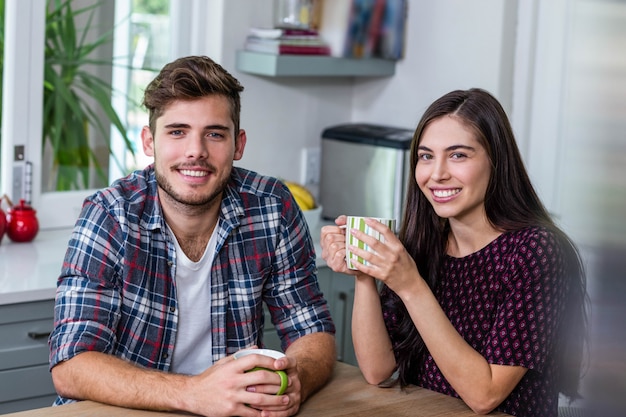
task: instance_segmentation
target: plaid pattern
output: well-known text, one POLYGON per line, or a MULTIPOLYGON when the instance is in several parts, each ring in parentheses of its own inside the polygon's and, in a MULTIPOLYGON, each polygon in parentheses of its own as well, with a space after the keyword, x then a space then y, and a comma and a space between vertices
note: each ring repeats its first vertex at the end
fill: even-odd
MULTIPOLYGON (((169 371, 178 320, 175 282, 176 260, 175 245, 170 239, 157 197, 157 185, 152 165, 142 171, 138 171, 86 199, 72 234, 57 285, 54 329, 50 338, 50 368, 84 351, 96 351, 108 353, 144 367, 169 371)), ((284 349, 304 334, 335 331, 327 306, 317 282, 314 247, 304 218, 287 188, 278 180, 235 167, 223 198, 218 228, 217 252, 211 272, 212 322, 213 361, 253 344, 263 345, 263 301, 267 304, 284 349)), ((70 401, 59 397, 57 405, 70 401)))

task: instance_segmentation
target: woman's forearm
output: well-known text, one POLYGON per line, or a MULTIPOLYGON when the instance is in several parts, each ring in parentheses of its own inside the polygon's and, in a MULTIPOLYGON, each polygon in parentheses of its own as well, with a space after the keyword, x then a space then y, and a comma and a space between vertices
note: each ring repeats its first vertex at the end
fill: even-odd
POLYGON ((485 358, 465 341, 450 322, 429 288, 423 283, 416 292, 404 293, 402 299, 410 315, 426 346, 442 373, 464 401, 476 412, 482 413, 491 411, 509 394, 522 377, 526 370, 520 367, 490 365, 485 358))
POLYGON ((375 280, 369 276, 361 275, 355 281, 355 295, 352 319, 352 335, 356 356, 361 370, 366 380, 372 384, 380 383, 391 376, 395 368, 395 360, 390 339, 385 326, 378 292, 375 280))

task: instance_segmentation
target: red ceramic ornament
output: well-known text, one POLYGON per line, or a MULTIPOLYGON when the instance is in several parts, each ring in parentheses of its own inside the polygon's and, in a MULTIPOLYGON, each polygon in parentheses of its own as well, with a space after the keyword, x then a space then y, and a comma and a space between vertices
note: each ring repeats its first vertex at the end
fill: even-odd
POLYGON ((0 207, 0 244, 2 241, 3 237, 5 233, 6 225, 6 215, 2 209, 0 207))
POLYGON ((12 207, 8 210, 6 218, 6 232, 10 239, 15 242, 31 242, 36 236, 39 229, 39 224, 36 215, 36 211, 32 207, 25 203, 25 199, 21 199, 19 204, 12 207))

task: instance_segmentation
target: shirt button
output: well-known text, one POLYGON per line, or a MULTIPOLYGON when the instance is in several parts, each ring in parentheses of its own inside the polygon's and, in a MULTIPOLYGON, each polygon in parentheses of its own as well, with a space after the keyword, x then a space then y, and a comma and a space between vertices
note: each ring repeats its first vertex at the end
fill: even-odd
POLYGON ((168 352, 167 354, 166 352, 162 354, 162 359, 167 359, 169 357, 168 352))
POLYGON ((171 313, 172 311, 172 313, 175 312, 176 308, 173 306, 172 305, 169 309, 171 313))

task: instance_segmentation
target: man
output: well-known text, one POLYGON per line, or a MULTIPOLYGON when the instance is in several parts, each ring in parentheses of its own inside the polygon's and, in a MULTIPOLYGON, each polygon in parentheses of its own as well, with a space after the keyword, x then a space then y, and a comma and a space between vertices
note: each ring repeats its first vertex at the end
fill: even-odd
POLYGON ((58 395, 57 404, 86 399, 133 408, 185 411, 208 416, 288 416, 296 413, 301 403, 328 380, 335 360, 334 327, 317 282, 313 244, 304 219, 287 188, 275 179, 233 166, 233 162, 242 158, 247 138, 239 125, 241 84, 208 57, 185 57, 166 65, 145 91, 144 104, 149 112, 149 124, 141 132, 144 151, 155 163, 120 180, 86 200, 69 243, 57 289, 54 329, 50 338, 50 368, 58 395), (232 354, 241 349, 262 345, 263 301, 267 304, 287 357, 275 360, 254 354, 234 361, 232 354), (244 372, 256 366, 286 370, 290 382, 285 395, 275 395, 281 380, 274 372, 244 372))

